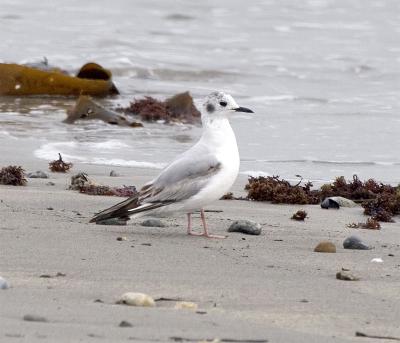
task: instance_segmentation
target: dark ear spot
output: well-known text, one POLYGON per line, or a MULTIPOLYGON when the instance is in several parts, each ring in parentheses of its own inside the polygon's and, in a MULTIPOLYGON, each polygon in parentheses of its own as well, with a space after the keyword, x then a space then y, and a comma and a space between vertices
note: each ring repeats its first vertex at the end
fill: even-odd
POLYGON ((207 104, 207 108, 206 106, 207 112, 211 113, 215 111, 215 109, 214 105, 210 104, 207 104))

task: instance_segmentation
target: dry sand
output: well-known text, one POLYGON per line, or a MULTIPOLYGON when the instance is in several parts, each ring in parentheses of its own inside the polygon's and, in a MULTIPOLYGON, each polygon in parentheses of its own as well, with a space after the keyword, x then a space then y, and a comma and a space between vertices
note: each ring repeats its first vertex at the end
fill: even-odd
MULTIPOLYGON (((318 206, 291 206, 241 201, 219 201, 208 208, 221 211, 207 214, 212 233, 224 234, 233 220, 247 219, 262 223, 263 231, 259 237, 230 232, 225 241, 186 236, 185 215, 163 219, 167 228, 152 228, 140 226, 141 220, 132 221, 126 226, 102 226, 87 223, 92 214, 122 199, 113 197, 89 196, 66 190, 71 175, 50 174, 50 179, 30 179, 26 187, 0 186, 0 275, 11 283, 11 289, 0 291, 0 342, 113 342, 126 341, 149 342, 196 341, 207 339, 267 340, 271 342, 370 342, 378 340, 355 337, 356 331, 379 335, 400 337, 400 223, 384 224, 381 231, 349 229, 345 224, 367 220, 360 208, 343 208, 339 210, 323 210, 318 206), (114 304, 118 297, 128 291, 144 292, 154 297, 178 298, 198 303, 200 312, 173 309, 175 302, 158 302, 156 308, 141 308, 114 304), (346 250, 342 248, 342 241, 353 233, 376 248, 368 251, 346 250), (337 254, 314 253, 313 249, 318 242, 329 239, 337 245, 337 254), (335 280, 335 274, 343 267, 348 268, 362 280, 355 282, 335 280), (300 208, 306 209, 310 217, 303 223, 290 220, 290 216, 300 208), (48 320, 44 323, 23 321, 25 314, 41 315, 48 320), (129 321, 134 327, 121 329, 118 325, 123 320, 129 321), (40 278, 42 274, 56 275, 59 271, 67 276, 40 278), (373 257, 381 257, 384 263, 370 263, 373 257), (119 236, 127 237, 127 241, 116 241, 119 236), (54 186, 45 185, 50 181, 55 182, 54 186)), ((155 174, 153 170, 114 168, 122 177, 109 177, 110 167, 76 165, 73 172, 84 170, 99 183, 118 185, 141 185, 155 174)), ((46 170, 46 163, 32 160, 23 165, 29 171, 46 170)), ((238 194, 243 188, 246 179, 241 177, 234 186, 234 193, 238 194)), ((10 159, 1 158, 0 165, 10 164, 10 159)), ((200 218, 196 215, 194 223, 200 230, 200 218)))

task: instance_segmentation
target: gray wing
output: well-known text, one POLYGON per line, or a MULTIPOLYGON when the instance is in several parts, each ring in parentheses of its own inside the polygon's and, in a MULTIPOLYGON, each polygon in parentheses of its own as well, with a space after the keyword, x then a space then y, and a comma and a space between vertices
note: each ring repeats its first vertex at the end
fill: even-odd
POLYGON ((221 168, 221 164, 216 157, 203 147, 196 149, 190 150, 165 168, 157 178, 142 188, 140 192, 139 201, 144 203, 165 202, 173 202, 187 199, 198 193, 221 168))

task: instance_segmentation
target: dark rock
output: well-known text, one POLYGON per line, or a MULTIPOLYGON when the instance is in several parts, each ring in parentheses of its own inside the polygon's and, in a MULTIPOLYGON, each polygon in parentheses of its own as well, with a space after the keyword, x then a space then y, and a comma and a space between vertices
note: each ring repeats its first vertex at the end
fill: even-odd
POLYGON ((56 183, 49 181, 51 182, 47 182, 46 185, 49 186, 54 186, 55 184, 56 183))
POLYGON ((41 178, 45 179, 49 177, 48 176, 45 172, 41 171, 35 171, 37 172, 32 172, 27 174, 27 177, 30 178, 41 178))
POLYGON ((141 224, 142 226, 149 227, 164 227, 166 226, 161 220, 157 219, 145 219, 141 224))
POLYGON ((118 237, 115 239, 118 241, 125 241, 128 239, 125 237, 120 237, 122 236, 118 237))
POLYGON ((109 175, 111 177, 118 177, 119 175, 116 171, 112 170, 111 171, 109 175))
POLYGON ((101 221, 96 221, 96 225, 114 225, 123 226, 127 225, 127 220, 123 218, 112 218, 101 221))
POLYGON ((315 247, 314 252, 327 253, 336 253, 336 247, 332 242, 326 241, 322 241, 315 247))
POLYGON ((253 222, 248 220, 238 220, 234 222, 233 222, 228 229, 228 232, 240 232, 245 234, 254 235, 260 235, 261 233, 261 225, 258 223, 253 222))
POLYGON ((363 243, 361 239, 355 236, 351 236, 349 237, 348 237, 344 240, 343 245, 344 249, 350 249, 365 250, 369 250, 372 248, 370 247, 364 243, 363 243))
POLYGON ((129 322, 124 320, 120 322, 118 326, 121 327, 133 327, 133 325, 129 322))
POLYGON ((54 208, 50 207, 45 208, 48 210, 54 210, 54 208))
POLYGON ((24 315, 23 319, 24 321, 37 322, 47 322, 47 319, 44 317, 36 315, 28 314, 26 315, 24 315))
POLYGON ((340 205, 334 200, 330 198, 325 198, 321 203, 321 208, 326 209, 332 208, 339 209, 340 207, 340 205))
POLYGON ((0 276, 0 289, 4 289, 4 290, 9 288, 10 287, 7 281, 8 280, 6 280, 0 276))

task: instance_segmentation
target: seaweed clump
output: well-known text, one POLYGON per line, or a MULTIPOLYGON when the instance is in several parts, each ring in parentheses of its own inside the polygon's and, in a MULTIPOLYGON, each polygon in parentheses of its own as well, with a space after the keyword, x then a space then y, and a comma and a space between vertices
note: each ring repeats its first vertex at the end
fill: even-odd
POLYGON ((373 179, 369 179, 363 182, 354 174, 352 181, 347 181, 343 176, 337 177, 333 183, 324 185, 319 189, 311 190, 312 183, 308 182, 304 186, 300 186, 302 179, 297 185, 292 185, 287 181, 276 176, 269 177, 250 177, 244 189, 248 191, 247 199, 258 201, 270 201, 273 203, 298 204, 317 204, 322 200, 328 197, 339 196, 360 203, 364 210, 364 214, 368 215, 374 220, 382 222, 393 222, 392 217, 400 214, 400 186, 395 187, 387 184, 379 183, 373 179))
POLYGON ((381 183, 377 183, 374 179, 370 179, 364 182, 359 179, 357 175, 353 175, 353 180, 348 182, 343 176, 337 177, 332 184, 326 184, 321 187, 321 198, 324 198, 334 196, 339 196, 356 201, 362 202, 368 200, 373 199, 379 194, 386 191, 392 187, 381 183))
POLYGON ((351 223, 346 226, 349 228, 367 229, 374 230, 380 230, 381 226, 378 220, 375 219, 371 217, 367 219, 366 223, 351 223))
POLYGON ((130 106, 121 110, 127 113, 135 115, 139 115, 142 120, 147 121, 154 121, 163 120, 167 123, 175 122, 190 123, 195 123, 200 121, 201 114, 194 105, 193 100, 189 92, 184 92, 176 95, 163 101, 158 100, 152 97, 147 96, 143 99, 136 100, 130 103, 130 106))
POLYGON ((27 181, 25 177, 25 173, 24 169, 20 166, 6 166, 8 167, 3 167, 0 171, 0 184, 7 185, 22 186, 26 185, 27 181))
POLYGON ((130 197, 138 195, 138 193, 135 186, 112 187, 103 185, 99 185, 92 182, 88 177, 87 173, 79 173, 72 176, 71 179, 71 184, 68 188, 72 190, 77 190, 81 193, 90 195, 113 196, 126 197, 130 197))
POLYGON ((320 201, 320 192, 317 190, 311 190, 312 183, 308 182, 303 186, 300 185, 301 181, 297 185, 292 185, 287 181, 276 176, 269 176, 265 177, 262 176, 258 177, 250 177, 245 188, 248 192, 247 198, 251 200, 262 201, 270 201, 273 203, 300 204, 318 204, 320 201))
POLYGON ((65 173, 70 169, 72 168, 73 164, 68 162, 63 161, 61 154, 59 152, 59 159, 57 160, 55 160, 49 163, 49 169, 53 172, 58 172, 65 173))
POLYGON ((303 210, 298 210, 297 212, 292 215, 291 219, 299 221, 304 221, 307 216, 307 212, 303 210))

